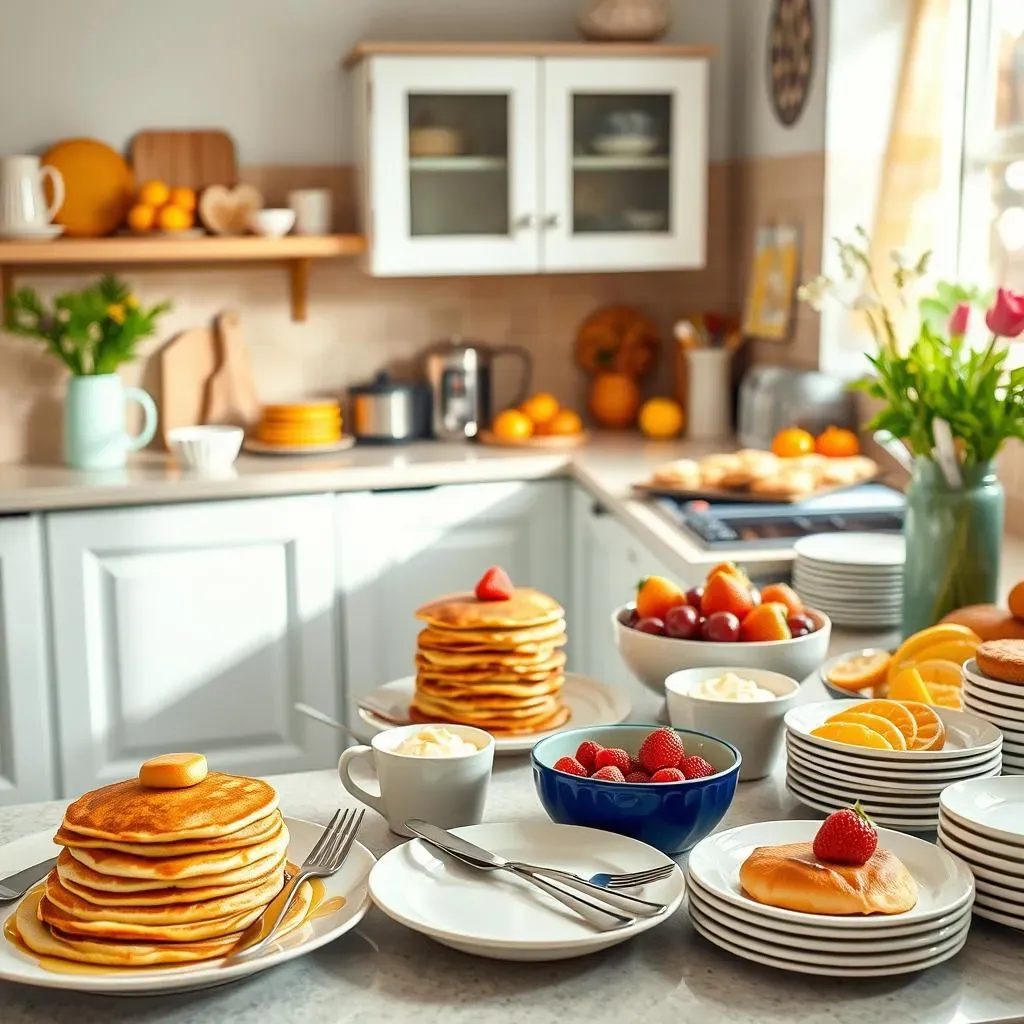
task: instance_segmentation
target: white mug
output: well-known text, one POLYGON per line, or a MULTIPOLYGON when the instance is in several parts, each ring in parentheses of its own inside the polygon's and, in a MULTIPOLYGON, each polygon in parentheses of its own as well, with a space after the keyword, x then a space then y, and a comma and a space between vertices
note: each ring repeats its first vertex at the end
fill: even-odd
POLYGON ((479 823, 482 817, 494 756, 494 739, 488 732, 468 726, 448 725, 443 726, 476 746, 477 751, 445 757, 428 757, 396 753, 395 749, 408 737, 417 735, 426 726, 413 725, 393 728, 375 735, 370 745, 347 748, 339 758, 338 769, 342 784, 349 793, 381 814, 387 821, 392 831, 403 836, 413 835, 403 825, 408 818, 421 818, 444 829, 479 823), (351 775, 352 762, 363 762, 370 768, 378 783, 379 795, 356 783, 351 775))
POLYGON ((20 155, 0 159, 0 227, 11 228, 42 227, 50 223, 63 204, 65 196, 64 181, 59 171, 48 165, 41 167, 38 156, 20 155), (42 185, 44 178, 50 178, 53 195, 52 203, 46 203, 42 185))
POLYGON ((303 236, 320 236, 330 234, 332 229, 332 193, 327 189, 294 190, 288 194, 288 205, 296 214, 294 233, 303 236))

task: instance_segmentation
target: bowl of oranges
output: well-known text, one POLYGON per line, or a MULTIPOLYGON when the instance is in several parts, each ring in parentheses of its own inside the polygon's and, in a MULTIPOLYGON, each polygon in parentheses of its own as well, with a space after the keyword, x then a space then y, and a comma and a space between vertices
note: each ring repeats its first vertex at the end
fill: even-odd
POLYGON ((575 410, 561 406, 555 396, 545 392, 539 392, 530 396, 517 407, 505 409, 494 418, 489 429, 481 431, 478 439, 485 444, 512 447, 528 447, 554 449, 574 448, 586 442, 588 436, 580 416, 575 410))
POLYGON ((178 237, 193 237, 203 232, 195 227, 197 198, 195 190, 185 187, 173 187, 160 180, 149 180, 139 188, 135 203, 130 209, 127 216, 127 227, 134 234, 156 234, 178 237))

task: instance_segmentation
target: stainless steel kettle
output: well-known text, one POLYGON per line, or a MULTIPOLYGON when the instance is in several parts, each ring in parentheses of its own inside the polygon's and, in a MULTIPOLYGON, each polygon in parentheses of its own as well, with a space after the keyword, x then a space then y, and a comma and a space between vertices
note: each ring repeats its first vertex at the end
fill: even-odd
POLYGON ((529 390, 532 373, 532 357, 520 346, 494 346, 465 343, 458 337, 439 345, 427 353, 425 359, 425 375, 432 392, 432 429, 435 437, 448 440, 473 438, 490 423, 492 411, 492 369, 496 360, 502 357, 513 357, 521 363, 522 374, 515 404, 522 402, 529 390))

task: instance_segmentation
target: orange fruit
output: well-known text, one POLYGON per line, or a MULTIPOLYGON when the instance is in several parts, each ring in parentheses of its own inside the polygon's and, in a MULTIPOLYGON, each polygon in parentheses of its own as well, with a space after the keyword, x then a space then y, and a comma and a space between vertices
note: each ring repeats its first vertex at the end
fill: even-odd
POLYGON ((890 751, 894 749, 885 737, 880 733, 860 723, 844 722, 827 722, 811 731, 811 735, 820 738, 844 744, 890 751))
POLYGON ((720 571, 713 574, 706 582, 699 609, 703 615, 707 616, 717 612, 732 612, 742 621, 754 608, 751 594, 745 580, 727 572, 720 571))
POLYGON ((635 424, 640 403, 640 389, 635 379, 625 373, 611 372, 603 372, 595 376, 591 385, 588 404, 591 415, 600 426, 615 429, 625 429, 635 424))
POLYGON ((676 437, 683 429, 685 418, 682 408, 678 403, 670 398, 650 398, 644 403, 639 412, 639 427, 646 436, 653 439, 666 439, 676 437))
POLYGON ((893 722, 881 716, 868 713, 862 713, 857 710, 850 710, 830 718, 828 722, 849 722, 862 725, 873 730, 883 736, 894 750, 908 750, 906 736, 893 722))
POLYGON ((196 192, 191 188, 178 186, 171 189, 168 200, 170 204, 194 214, 197 206, 197 201, 196 192))
POLYGON ((902 670, 889 682, 888 695, 889 699, 912 701, 927 704, 931 703, 931 695, 918 670, 912 666, 902 670))
POLYGON ((915 663, 913 667, 917 669, 930 692, 934 685, 950 686, 959 689, 962 684, 961 666, 952 661, 941 659, 929 659, 915 663))
POLYGON ((790 586, 784 583, 774 583, 766 586, 761 590, 762 603, 781 603, 786 606, 790 615, 804 613, 804 605, 800 598, 790 586))
POLYGON ((1008 597, 1008 606, 1011 613, 1015 618, 1024 620, 1024 581, 1016 584, 1012 589, 1008 597))
POLYGON ((170 190, 166 183, 160 180, 151 180, 144 183, 139 189, 138 198, 139 203, 159 208, 166 204, 170 197, 170 190))
POLYGON ((540 392, 529 397, 520 405, 519 410, 532 420, 535 426, 547 423, 553 419, 560 409, 558 400, 552 395, 548 393, 540 392))
MULTIPOLYGON (((766 642, 792 639, 792 633, 787 623, 788 612, 785 605, 778 603, 763 603, 749 612, 741 621, 740 639, 744 642, 766 642)), ((715 579, 722 578, 721 574, 715 579)))
POLYGON ((791 458, 815 453, 815 439, 810 433, 799 428, 792 427, 784 429, 778 432, 772 442, 772 452, 779 458, 791 458))
POLYGON ((830 426, 815 439, 815 450, 818 454, 832 458, 844 458, 858 455, 860 451, 859 439, 856 433, 851 430, 830 426))
POLYGON ((944 747, 945 735, 945 729, 944 724, 933 708, 924 703, 912 701, 903 701, 903 705, 914 716, 917 723, 917 734, 911 749, 916 750, 940 750, 944 747))
POLYGON ((829 672, 828 681, 838 687, 851 690, 862 690, 885 683, 887 671, 891 658, 887 653, 879 651, 871 654, 853 656, 835 665, 829 672))
POLYGON ((151 230, 154 226, 158 212, 156 207, 139 203, 131 208, 127 216, 127 223, 130 229, 137 232, 145 232, 151 230))
POLYGON ((492 432, 501 439, 508 440, 527 440, 534 434, 534 425, 532 420, 518 409, 506 409, 496 416, 491 427, 492 432))
POLYGON ((162 230, 171 232, 187 230, 193 226, 194 220, 193 216, 190 212, 172 205, 165 205, 159 211, 157 217, 157 223, 162 230))
POLYGON ((570 409, 560 409, 551 420, 537 426, 537 433, 547 435, 563 436, 576 435, 583 432, 583 422, 578 413, 570 409))
POLYGON ((928 690, 931 698, 930 702, 932 705, 950 708, 956 710, 962 710, 963 704, 962 691, 960 687, 942 683, 928 683, 928 690))
MULTIPOLYGON (((915 717, 902 703, 891 700, 876 700, 865 700, 853 710, 853 714, 866 714, 889 720, 903 735, 908 749, 912 748, 917 736, 917 725, 915 717)), ((844 712, 833 718, 843 718, 848 713, 844 712)))
POLYGON ((660 576, 650 576, 642 580, 637 589, 636 604, 637 611, 641 618, 655 617, 663 620, 670 609, 686 603, 685 592, 672 581, 660 576))
POLYGON ((715 564, 706 574, 705 582, 718 573, 722 572, 736 577, 746 584, 749 582, 748 578, 745 572, 732 561, 727 561, 715 564))
POLYGON ((940 623, 920 631, 907 638, 900 646, 894 654, 888 670, 888 676, 890 682, 901 669, 909 666, 918 660, 933 659, 946 656, 934 653, 940 644, 964 640, 973 641, 975 645, 980 642, 980 638, 969 628, 955 623, 940 623))

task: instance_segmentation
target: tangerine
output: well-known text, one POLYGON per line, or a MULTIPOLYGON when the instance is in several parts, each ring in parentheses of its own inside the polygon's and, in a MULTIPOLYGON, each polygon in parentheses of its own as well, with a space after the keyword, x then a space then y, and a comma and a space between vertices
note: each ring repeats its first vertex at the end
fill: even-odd
POLYGON ((538 432, 553 435, 563 436, 580 434, 583 430, 583 422, 578 413, 570 409, 560 409, 551 419, 538 428, 538 432))
POLYGON ((137 232, 145 232, 151 230, 156 223, 157 211, 156 207, 140 203, 131 208, 127 216, 127 223, 130 229, 137 232))
POLYGON ((505 440, 527 440, 534 434, 534 425, 532 420, 522 412, 517 409, 506 409, 495 417, 491 429, 496 436, 505 440))
POLYGON ((850 430, 831 425, 817 437, 815 444, 815 450, 818 454, 832 458, 838 458, 851 457, 860 454, 860 443, 857 434, 850 430))
POLYGON ((685 420, 684 412, 678 402, 668 398, 651 398, 642 405, 639 414, 639 425, 642 432, 648 437, 654 439, 667 439, 677 436, 683 428, 685 420))
POLYGON ((543 392, 539 392, 526 399, 519 407, 520 411, 530 418, 536 427, 548 423, 556 416, 560 408, 558 400, 551 394, 543 392))
POLYGON ((187 230, 192 227, 194 220, 192 213, 173 205, 165 205, 159 211, 157 217, 157 223, 162 230, 172 232, 187 230))
POLYGON ((614 429, 625 429, 635 424, 640 403, 640 389, 635 379, 625 373, 611 372, 603 372, 595 376, 591 385, 589 397, 589 409, 595 421, 603 427, 614 429))
POLYGON ((779 458, 793 458, 811 454, 815 452, 815 439, 808 431, 791 426, 778 432, 772 442, 772 452, 779 458))
POLYGON ((151 180, 144 183, 139 190, 138 197, 139 203, 159 208, 168 202, 170 195, 170 190, 166 183, 161 180, 151 180))
POLYGON ((191 213, 195 212, 197 205, 197 199, 195 190, 191 188, 178 186, 171 189, 168 200, 170 204, 187 211, 191 213))

